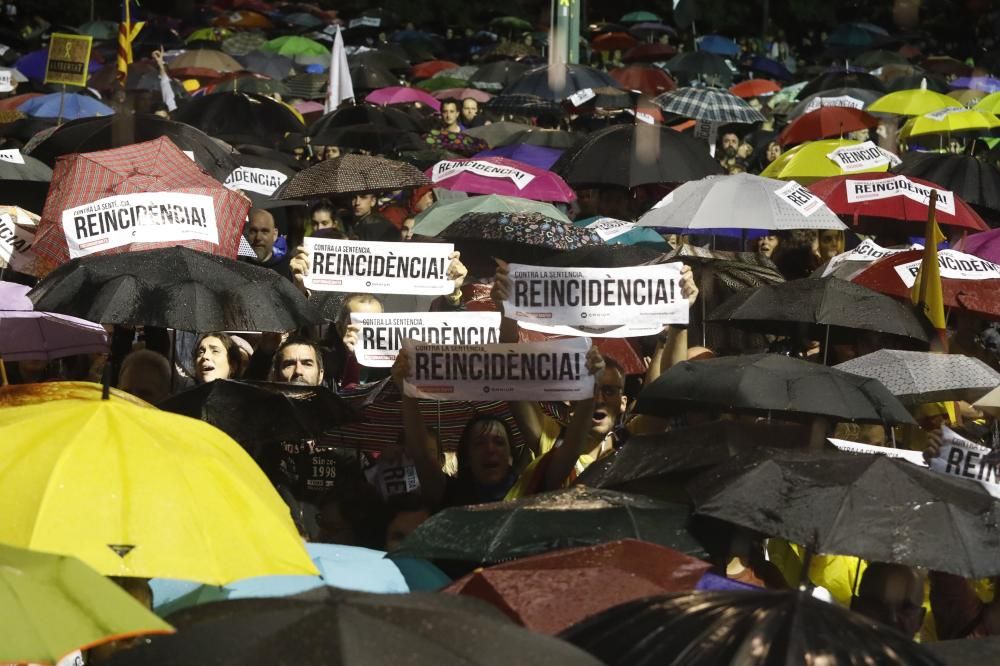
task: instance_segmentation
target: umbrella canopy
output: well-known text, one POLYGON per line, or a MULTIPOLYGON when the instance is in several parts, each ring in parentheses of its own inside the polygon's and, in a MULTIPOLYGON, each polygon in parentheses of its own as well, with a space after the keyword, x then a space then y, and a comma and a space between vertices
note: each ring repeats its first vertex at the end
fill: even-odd
POLYGON ((799 98, 803 99, 818 92, 834 90, 840 88, 857 88, 874 91, 880 94, 885 94, 884 84, 876 77, 870 74, 863 72, 839 70, 829 70, 810 81, 799 93, 799 98))
POLYGON ((901 460, 883 456, 826 451, 820 452, 775 451, 743 454, 702 474, 688 488, 698 512, 795 543, 813 543, 818 553, 858 556, 864 560, 918 566, 971 578, 987 577, 1000 572, 1000 564, 993 555, 1000 544, 997 528, 1000 506, 978 482, 947 475, 901 460))
POLYGON ((250 202, 247 198, 224 187, 201 169, 165 136, 154 140, 98 152, 77 154, 58 162, 32 251, 59 266, 71 257, 62 218, 63 212, 116 195, 158 192, 170 192, 185 195, 199 195, 211 197, 215 215, 217 242, 196 239, 134 242, 87 254, 117 254, 134 250, 174 246, 177 242, 196 249, 235 258, 250 202))
POLYGON ((977 102, 973 108, 976 110, 995 115, 1000 112, 1000 92, 994 92, 996 93, 991 93, 977 102))
POLYGON ((34 306, 27 296, 29 288, 23 285, 7 282, 0 282, 0 359, 8 361, 35 360, 49 360, 77 354, 108 353, 108 336, 103 327, 92 322, 74 317, 34 310, 34 306))
POLYGON ((348 55, 348 62, 350 66, 361 65, 377 67, 381 69, 395 71, 401 73, 409 72, 410 64, 405 56, 405 52, 401 49, 394 50, 384 49, 372 49, 355 53, 348 55))
POLYGON ((908 404, 915 404, 948 400, 962 400, 972 403, 1000 385, 1000 373, 978 359, 958 354, 942 354, 923 352, 883 349, 834 366, 839 370, 879 380, 893 394, 908 404))
POLYGON ((428 93, 416 88, 409 87, 391 86, 376 90, 369 94, 364 100, 370 103, 385 106, 397 104, 419 103, 429 107, 436 111, 440 110, 441 102, 428 93))
POLYGON ((715 54, 725 57, 736 57, 740 55, 741 51, 739 45, 731 39, 720 35, 706 35, 696 39, 696 46, 697 50, 715 54))
POLYGON ((804 114, 793 121, 782 130, 777 139, 781 145, 797 144, 809 141, 834 137, 842 138, 846 133, 878 127, 878 119, 866 112, 848 107, 826 106, 804 114))
POLYGON ((261 46, 260 50, 294 58, 298 56, 323 56, 329 58, 330 52, 328 48, 321 43, 308 38, 296 35, 287 35, 270 40, 261 46))
MULTIPOLYGON (((948 94, 951 89, 947 81, 937 76, 931 76, 927 72, 915 69, 911 66, 900 68, 900 72, 911 72, 909 73, 902 73, 889 79, 886 88, 886 93, 920 90, 925 89, 942 94, 948 94)), ((880 78, 884 80, 892 70, 891 68, 883 68, 880 78)))
POLYGON ((311 125, 308 130, 308 134, 313 138, 313 142, 322 145, 327 145, 331 142, 326 140, 326 133, 332 130, 367 127, 371 129, 387 129, 423 133, 426 129, 417 118, 398 108, 386 107, 379 107, 365 104, 357 106, 344 107, 323 116, 311 125))
POLYGON ((438 74, 445 71, 457 69, 460 64, 445 60, 433 60, 416 64, 410 68, 410 78, 415 79, 425 79, 433 77, 438 74))
POLYGON ((688 515, 686 507, 639 496, 575 486, 570 489, 544 493, 513 501, 445 509, 422 524, 389 555, 485 563, 494 563, 571 547, 594 545, 622 539, 637 539, 677 549, 687 554, 698 554, 702 549, 686 531, 688 515))
POLYGON ((964 639, 942 640, 926 643, 926 649, 938 658, 947 666, 988 666, 1000 659, 1000 637, 987 637, 972 641, 964 639))
POLYGON ((584 141, 585 135, 564 130, 539 128, 506 122, 501 122, 480 128, 476 128, 466 131, 470 133, 475 132, 478 137, 487 133, 479 131, 502 124, 509 133, 495 142, 489 140, 493 133, 488 136, 482 136, 495 146, 500 147, 515 145, 532 145, 564 150, 575 147, 584 141))
POLYGON ((491 99, 484 107, 488 111, 497 115, 529 116, 535 118, 541 118, 553 121, 561 120, 566 114, 565 108, 559 103, 532 94, 518 93, 511 93, 505 92, 491 99))
POLYGON ((279 80, 283 80, 292 74, 294 70, 294 63, 292 59, 281 55, 253 50, 244 56, 240 56, 239 60, 247 71, 266 76, 279 80))
POLYGON ((470 98, 475 100, 480 104, 484 104, 493 98, 489 93, 476 89, 458 86, 435 90, 432 94, 435 98, 442 101, 451 98, 464 100, 470 98))
POLYGON ((659 416, 694 409, 720 410, 724 412, 824 416, 843 421, 880 423, 913 423, 913 419, 903 405, 878 381, 864 378, 820 365, 776 354, 756 354, 683 362, 675 365, 641 391, 635 412, 659 416))
POLYGON ((728 88, 730 93, 742 99, 749 99, 757 97, 775 94, 781 90, 781 85, 767 79, 749 79, 728 88))
POLYGON ((233 160, 237 165, 226 177, 223 182, 228 187, 242 192, 253 201, 254 207, 263 208, 272 207, 275 203, 271 196, 277 188, 288 179, 294 176, 298 169, 290 166, 283 162, 267 157, 250 154, 238 154, 233 156, 233 160))
POLYGON ((419 187, 430 184, 430 180, 419 170, 411 165, 378 157, 349 154, 338 158, 323 161, 300 172, 283 184, 275 194, 277 199, 300 199, 333 195, 387 191, 419 187))
POLYGON ((671 58, 662 66, 676 78, 679 77, 691 82, 699 80, 704 81, 710 81, 719 85, 731 85, 734 73, 724 58, 719 55, 700 50, 691 52, 685 52, 671 58))
POLYGON ((410 664, 420 666, 460 663, 472 666, 508 666, 513 663, 535 666, 562 664, 570 666, 598 666, 600 662, 568 644, 518 627, 489 605, 476 600, 437 594, 375 595, 343 591, 325 587, 292 598, 242 599, 205 604, 169 616, 179 632, 165 641, 158 638, 118 655, 109 665, 126 666, 130 664, 150 666, 184 663, 218 666, 235 662, 251 665, 282 663, 311 664, 410 664))
POLYGON ((752 123, 765 121, 763 115, 743 100, 728 91, 711 88, 697 88, 689 87, 679 89, 662 94, 654 99, 654 103, 663 110, 686 118, 709 121, 722 124, 731 123, 752 123))
MULTIPOLYGON (((904 306, 886 295, 847 281, 831 277, 827 278, 806 278, 740 292, 729 298, 710 313, 708 320, 721 321, 753 330, 794 336, 806 326, 811 339, 822 339, 828 327, 878 332, 907 337, 922 341, 927 341, 927 331, 922 318, 912 308, 904 306)), ((892 394, 901 395, 887 385, 892 394)), ((847 368, 839 368, 847 372, 853 372, 847 368)))
MULTIPOLYGON (((44 48, 32 51, 18 58, 14 66, 18 72, 29 79, 41 83, 44 81, 47 67, 48 57, 48 48, 44 48)), ((88 74, 92 74, 101 68, 101 63, 92 55, 87 67, 88 74)))
POLYGON ((993 229, 989 231, 970 235, 960 240, 956 245, 956 249, 981 258, 986 259, 994 263, 1000 263, 1000 230, 993 229))
MULTIPOLYGON (((761 172, 761 176, 786 180, 793 179, 806 184, 828 177, 842 175, 846 173, 838 163, 827 156, 840 148, 861 145, 859 141, 839 139, 828 139, 805 143, 784 152, 761 172)), ((890 153, 884 151, 884 163, 876 163, 854 172, 852 176, 863 173, 884 173, 891 165, 890 153)))
POLYGON ((954 132, 979 132, 992 129, 1000 126, 1000 119, 991 114, 965 108, 953 109, 948 108, 932 113, 914 117, 907 121, 900 130, 900 137, 902 142, 908 137, 937 134, 950 134, 954 132))
POLYGON ((111 641, 142 635, 172 633, 173 629, 145 608, 122 589, 74 557, 48 554, 0 544, 0 606, 5 616, 0 657, 5 663, 56 663, 69 653, 111 641))
POLYGON ((1000 213, 1000 171, 995 164, 964 154, 951 154, 908 152, 902 155, 902 163, 893 168, 893 172, 925 180, 952 191, 965 202, 973 206, 1000 213))
MULTIPOLYGON (((920 233, 920 225, 925 225, 929 214, 929 191, 938 189, 944 197, 947 193, 934 183, 920 178, 885 174, 860 173, 850 175, 829 177, 810 184, 809 189, 826 203, 835 213, 852 219, 852 226, 858 229, 884 228, 907 229, 915 233, 920 233), (896 221, 908 222, 910 225, 901 225, 896 221), (924 194, 928 195, 928 200, 923 199, 924 194)), ((947 199, 939 199, 936 208, 936 219, 939 225, 983 232, 989 228, 979 215, 960 198, 951 192, 947 199)))
MULTIPOLYGON (((862 109, 881 97, 880 93, 872 90, 857 88, 836 88, 817 92, 805 97, 799 93, 797 97, 800 101, 794 104, 787 112, 788 118, 796 118, 808 112, 824 106, 837 106, 862 109)), ((782 92, 775 95, 774 99, 780 98, 789 88, 785 88, 782 92)))
POLYGON ((212 136, 231 143, 242 143, 277 147, 288 133, 301 133, 305 128, 289 107, 268 97, 251 93, 224 92, 193 99, 175 114, 176 120, 192 125, 212 136))
MULTIPOLYGON (((668 44, 654 43, 650 44, 644 43, 636 46, 623 53, 622 60, 625 63, 658 63, 667 61, 676 55, 677 49, 673 46, 668 44)), ((731 75, 727 67, 727 72, 731 79, 731 75)))
POLYGON ((276 271, 180 247, 173 247, 110 256, 83 257, 64 264, 48 275, 29 294, 38 310, 58 312, 105 324, 156 326, 199 332, 227 330, 254 331, 289 331, 315 322, 304 295, 276 271))
POLYGON ((103 116, 113 114, 114 110, 88 95, 69 93, 53 93, 31 98, 18 106, 18 110, 30 116, 48 118, 59 118, 70 120, 87 117, 103 116))
POLYGON ((521 559, 478 570, 444 588, 443 593, 476 597, 493 604, 519 624, 544 634, 555 634, 589 616, 616 605, 640 598, 668 592, 692 591, 700 578, 710 568, 709 564, 669 548, 631 539, 626 539, 590 547, 567 549, 521 559))
MULTIPOLYGON (((222 41, 221 47, 224 52, 235 57, 246 64, 241 58, 258 50, 267 42, 267 38, 261 33, 257 32, 240 32, 222 41)), ((291 68, 291 60, 288 58, 289 66, 291 68)))
POLYGON ((637 90, 645 94, 655 96, 676 89, 677 84, 669 75, 659 68, 639 65, 631 65, 627 67, 613 69, 608 72, 618 83, 620 87, 629 90, 637 90))
POLYGON ((0 161, 0 197, 6 204, 23 207, 32 210, 40 210, 44 207, 44 203, 52 176, 51 168, 38 159, 17 151, 14 155, 20 156, 21 162, 13 161, 0 161))
POLYGON ((243 69, 243 65, 231 56, 221 51, 213 49, 192 49, 184 52, 169 62, 168 69, 175 75, 184 76, 185 72, 195 73, 204 72, 217 76, 226 73, 239 71, 243 69))
POLYGON ((484 140, 470 136, 462 132, 451 132, 443 130, 435 129, 423 136, 423 148, 437 149, 465 157, 470 157, 489 148, 488 144, 484 140))
POLYGON ((444 161, 427 170, 426 174, 434 183, 435 187, 473 194, 496 194, 519 197, 539 201, 570 202, 576 199, 574 191, 557 173, 537 168, 517 161, 499 157, 490 157, 482 159, 444 161))
POLYGON ((257 575, 316 574, 283 501, 251 458, 225 434, 199 421, 116 400, 50 400, 0 410, 1 497, 8 510, 0 530, 0 542, 56 553, 72 553, 104 575, 177 578, 219 584, 257 575))
POLYGON ((963 109, 962 105, 947 95, 927 89, 913 89, 889 93, 869 105, 866 109, 871 113, 881 113, 910 116, 918 116, 949 108, 963 109))
POLYGON ((504 59, 485 64, 477 69, 468 80, 473 87, 497 93, 505 89, 522 76, 529 68, 525 63, 504 59))
POLYGON ((527 124, 508 121, 497 122, 466 130, 468 135, 483 139, 492 147, 503 145, 513 137, 524 131, 533 130, 532 126, 527 124))
POLYGON ((605 243, 596 232, 577 227, 571 223, 563 222, 538 213, 515 212, 511 213, 466 213, 437 235, 442 239, 454 242, 460 251, 501 258, 511 261, 531 264, 561 252, 591 245, 601 245, 605 243))
POLYGON ((722 172, 721 166, 709 154, 702 142, 662 126, 654 126, 640 123, 633 125, 616 125, 594 132, 576 146, 567 150, 552 168, 576 188, 603 186, 615 186, 631 188, 647 184, 674 183, 694 180, 722 172))
MULTIPOLYGON (((581 65, 554 64, 540 66, 527 71, 503 90, 505 95, 520 94, 534 95, 548 101, 559 102, 579 91, 587 88, 610 87, 617 87, 617 82, 607 73, 581 65)), ((477 80, 474 76, 472 85, 476 85, 477 80)))
POLYGON ((383 88, 399 86, 400 78, 385 68, 373 65, 369 65, 356 64, 350 66, 349 70, 353 87, 356 93, 364 91, 371 91, 383 88))
POLYGON ((635 664, 733 664, 752 659, 752 663, 768 665, 805 664, 820 658, 839 664, 879 663, 888 666, 941 666, 935 657, 911 639, 855 612, 814 598, 803 592, 727 591, 668 595, 637 600, 609 609, 578 624, 559 635, 565 640, 584 649, 610 666, 623 666, 635 664))
POLYGON ((370 125, 361 125, 357 126, 337 127, 327 126, 317 130, 322 133, 312 139, 312 146, 337 146, 343 149, 353 149, 377 155, 395 154, 407 150, 420 150, 427 147, 427 142, 417 133, 410 131, 370 125))
MULTIPOLYGON (((209 94, 228 92, 238 92, 253 93, 263 95, 279 95, 285 98, 293 96, 297 97, 308 98, 315 94, 313 90, 321 88, 326 82, 325 77, 320 75, 318 84, 309 85, 308 82, 315 80, 316 75, 305 74, 300 77, 292 77, 283 82, 272 78, 257 74, 238 73, 228 75, 204 87, 204 91, 209 94), (298 78, 301 82, 301 77, 306 77, 307 83, 296 88, 292 88, 298 78), (303 88, 310 88, 310 90, 303 90, 303 88)), ((322 92, 317 96, 322 97, 322 92)))
POLYGON ((541 169, 548 170, 553 166, 562 154, 563 150, 526 144, 513 144, 508 146, 483 151, 473 156, 477 159, 489 157, 500 157, 524 163, 541 169))
POLYGON ((415 216, 414 233, 426 236, 433 236, 438 234, 466 213, 504 213, 535 212, 561 222, 570 223, 569 218, 552 204, 516 197, 490 194, 490 195, 470 197, 462 200, 436 203, 415 216))
POLYGON ((807 206, 808 211, 793 203, 784 193, 789 190, 789 183, 746 173, 729 176, 712 176, 683 184, 641 217, 636 224, 643 226, 663 227, 681 229, 713 229, 717 228, 786 230, 807 228, 816 229, 846 229, 845 225, 825 206, 807 206))

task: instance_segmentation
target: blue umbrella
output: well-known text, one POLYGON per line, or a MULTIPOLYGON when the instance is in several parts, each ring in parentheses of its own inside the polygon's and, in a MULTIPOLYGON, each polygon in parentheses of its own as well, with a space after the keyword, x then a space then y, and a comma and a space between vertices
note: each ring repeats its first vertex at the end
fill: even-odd
MULTIPOLYGON (((30 80, 41 82, 44 80, 48 56, 48 49, 40 49, 26 54, 17 60, 14 67, 30 80)), ((88 72, 92 74, 100 69, 103 66, 92 58, 89 63, 88 72)))
POLYGON ((949 84, 952 89, 970 89, 982 91, 988 93, 992 93, 1000 91, 1000 80, 992 77, 983 76, 979 77, 963 77, 952 80, 949 84))
POLYGON ((564 151, 559 149, 542 146, 523 144, 514 144, 481 152, 475 155, 476 158, 494 156, 516 160, 546 170, 550 170, 553 164, 557 161, 564 151))
POLYGON ((433 565, 426 561, 409 559, 390 560, 384 557, 384 552, 357 547, 318 543, 307 543, 306 548, 322 576, 265 576, 241 580, 225 586, 203 585, 195 582, 169 579, 152 579, 150 583, 153 593, 154 611, 163 616, 186 607, 226 599, 290 596, 326 585, 353 590, 374 593, 404 593, 413 590, 436 590, 452 581, 433 565))
POLYGON ((54 118, 61 117, 66 120, 109 115, 114 113, 114 110, 89 96, 73 93, 53 93, 32 98, 19 105, 18 110, 28 115, 43 118, 54 118))
POLYGON ((780 81, 791 81, 793 77, 789 70, 781 63, 771 59, 759 56, 753 56, 746 64, 746 69, 780 81))
MULTIPOLYGON (((663 237, 652 228, 636 226, 632 229, 620 235, 614 237, 605 241, 609 245, 640 245, 649 246, 662 249, 665 251, 670 250, 663 237)), ((594 216, 573 221, 574 225, 580 227, 585 227, 601 218, 600 216, 594 216)))
POLYGON ((741 54, 740 46, 730 39, 720 35, 706 35, 698 40, 697 45, 697 50, 703 51, 726 57, 735 57, 741 54))

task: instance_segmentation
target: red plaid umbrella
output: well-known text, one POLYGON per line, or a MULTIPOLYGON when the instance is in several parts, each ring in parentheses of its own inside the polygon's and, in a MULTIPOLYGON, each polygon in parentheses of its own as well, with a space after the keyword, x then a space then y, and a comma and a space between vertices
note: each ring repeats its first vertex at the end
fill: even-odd
MULTIPOLYGON (((946 190, 934 183, 919 178, 893 175, 888 173, 860 173, 825 178, 809 185, 809 189, 823 200, 829 208, 839 215, 851 217, 854 229, 863 233, 875 233, 889 229, 900 230, 899 220, 909 224, 902 226, 902 231, 919 233, 928 218, 928 206, 915 198, 904 195, 913 188, 896 187, 894 196, 887 193, 880 198, 873 198, 863 201, 849 201, 847 181, 877 181, 880 186, 892 180, 905 178, 912 184, 941 191, 946 190)), ((952 193, 954 200, 954 213, 945 210, 939 201, 936 210, 936 220, 941 226, 956 227, 978 231, 985 231, 989 228, 980 216, 963 200, 952 193)))
POLYGON ((777 140, 780 145, 796 144, 826 138, 841 137, 850 132, 877 127, 879 119, 861 110, 848 107, 825 106, 800 116, 790 123, 779 135, 777 140))
POLYGON ((638 90, 643 93, 654 96, 676 89, 676 82, 662 70, 655 67, 634 65, 626 67, 613 69, 608 72, 623 88, 631 90, 638 90))
POLYGON ((104 151, 75 154, 58 158, 33 248, 37 255, 57 266, 68 261, 70 257, 61 219, 63 211, 111 196, 155 192, 207 195, 213 198, 219 238, 218 246, 206 241, 135 243, 105 250, 94 254, 119 254, 131 251, 184 245, 193 249, 232 259, 236 258, 245 219, 251 204, 249 199, 240 193, 227 189, 205 172, 165 136, 155 140, 104 151))

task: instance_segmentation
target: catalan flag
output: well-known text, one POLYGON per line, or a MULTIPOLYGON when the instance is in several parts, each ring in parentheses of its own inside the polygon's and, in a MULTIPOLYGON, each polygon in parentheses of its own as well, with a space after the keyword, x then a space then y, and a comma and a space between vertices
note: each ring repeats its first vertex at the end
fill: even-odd
POLYGON ((124 88, 128 72, 128 65, 133 62, 132 43, 138 35, 144 24, 143 22, 131 23, 130 5, 132 0, 123 0, 122 20, 119 25, 118 40, 117 79, 124 88))
POLYGON ((942 341, 945 342, 946 322, 937 248, 945 239, 936 222, 935 215, 937 192, 932 191, 925 233, 925 247, 922 261, 916 281, 911 292, 911 299, 914 304, 920 306, 924 314, 937 331, 942 341))

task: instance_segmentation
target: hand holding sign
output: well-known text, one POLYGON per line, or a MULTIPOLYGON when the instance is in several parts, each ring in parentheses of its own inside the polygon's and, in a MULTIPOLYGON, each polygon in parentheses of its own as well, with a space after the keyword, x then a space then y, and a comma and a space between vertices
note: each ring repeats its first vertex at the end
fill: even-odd
POLYGON ((504 302, 509 300, 511 292, 511 282, 509 276, 509 269, 507 263, 496 258, 497 268, 495 273, 493 285, 491 289, 490 297, 502 312, 504 302))
POLYGON ((359 338, 361 326, 355 324, 347 324, 342 340, 346 349, 350 354, 354 354, 359 338))
POLYGON ((680 270, 680 285, 682 297, 688 299, 689 307, 693 307, 700 292, 694 278, 693 272, 690 266, 684 264, 680 270))

